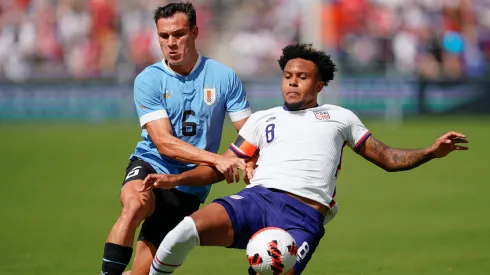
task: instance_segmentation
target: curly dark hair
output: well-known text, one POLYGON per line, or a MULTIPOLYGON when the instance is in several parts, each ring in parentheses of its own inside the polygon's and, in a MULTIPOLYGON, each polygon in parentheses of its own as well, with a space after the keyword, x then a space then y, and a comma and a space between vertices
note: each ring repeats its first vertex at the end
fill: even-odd
POLYGON ((160 18, 167 18, 171 17, 175 14, 180 12, 185 14, 187 15, 190 28, 192 28, 196 26, 196 12, 191 2, 182 2, 178 3, 171 3, 166 5, 162 7, 158 7, 154 13, 154 20, 156 24, 160 18))
POLYGON ((336 66, 328 55, 323 51, 318 50, 313 47, 312 44, 292 44, 287 46, 282 49, 282 54, 278 61, 280 67, 283 72, 285 67, 289 60, 299 58, 311 61, 316 64, 317 68, 321 81, 323 81, 325 86, 327 86, 328 82, 334 79, 334 73, 337 71, 336 66))

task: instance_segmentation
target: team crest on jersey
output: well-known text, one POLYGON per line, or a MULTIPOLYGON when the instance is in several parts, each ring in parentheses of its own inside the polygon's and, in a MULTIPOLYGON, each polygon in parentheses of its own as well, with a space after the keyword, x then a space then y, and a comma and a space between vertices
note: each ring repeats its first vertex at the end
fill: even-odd
POLYGON ((216 89, 214 88, 205 88, 204 91, 204 102, 208 105, 212 105, 216 100, 216 89))
POLYGON ((318 112, 314 112, 315 118, 317 118, 319 120, 328 120, 330 117, 328 112, 326 111, 316 111, 318 112))

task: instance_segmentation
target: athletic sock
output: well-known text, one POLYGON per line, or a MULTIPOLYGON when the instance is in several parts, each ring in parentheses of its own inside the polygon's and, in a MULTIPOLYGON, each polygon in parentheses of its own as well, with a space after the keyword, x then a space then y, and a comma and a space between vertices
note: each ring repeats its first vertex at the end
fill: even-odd
POLYGON ((199 245, 199 236, 194 221, 189 217, 185 217, 173 230, 169 232, 160 245, 158 249, 150 270, 150 275, 170 274, 181 265, 190 251, 197 245, 199 245))
POLYGON ((127 247, 112 243, 105 243, 104 251, 102 267, 101 275, 122 275, 126 267, 129 263, 131 259, 133 249, 131 247, 127 247))

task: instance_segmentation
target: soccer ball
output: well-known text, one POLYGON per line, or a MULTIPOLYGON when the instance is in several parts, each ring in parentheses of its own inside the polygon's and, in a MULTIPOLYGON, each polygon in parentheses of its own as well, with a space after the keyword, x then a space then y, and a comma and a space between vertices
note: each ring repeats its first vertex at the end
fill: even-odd
POLYGON ((280 228, 274 227, 267 227, 256 232, 250 239, 247 245, 246 251, 250 265, 254 271, 261 275, 277 275, 286 273, 293 268, 297 258, 297 246, 293 237, 286 231, 280 228))

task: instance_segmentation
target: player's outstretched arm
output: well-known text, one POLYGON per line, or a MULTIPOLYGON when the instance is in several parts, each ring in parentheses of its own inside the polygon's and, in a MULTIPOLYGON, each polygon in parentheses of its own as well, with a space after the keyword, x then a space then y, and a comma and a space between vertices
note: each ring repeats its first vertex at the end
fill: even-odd
MULTIPOLYGON (((240 178, 238 173, 233 175, 227 175, 226 177, 215 168, 211 166, 202 165, 181 174, 150 174, 145 179, 141 191, 146 191, 155 188, 171 189, 179 185, 184 186, 203 186, 216 183, 226 179, 227 183, 239 182, 240 178)), ((223 154, 223 156, 234 156, 234 153, 230 149, 223 154)))
POLYGON ((223 155, 223 156, 199 149, 173 136, 171 126, 169 121, 167 118, 163 118, 146 123, 145 126, 152 140, 156 146, 160 154, 183 162, 204 165, 209 165, 214 166, 221 172, 226 174, 237 168, 245 169, 245 162, 234 155, 230 156, 223 155))
POLYGON ((462 143, 469 143, 465 135, 455 132, 448 132, 448 133, 438 138, 431 147, 420 149, 408 149, 392 148, 386 145, 372 136, 369 137, 359 151, 359 154, 368 160, 387 171, 392 172, 408 170, 415 168, 435 158, 439 158, 444 157, 454 150, 468 150, 468 147, 460 145, 462 143))

